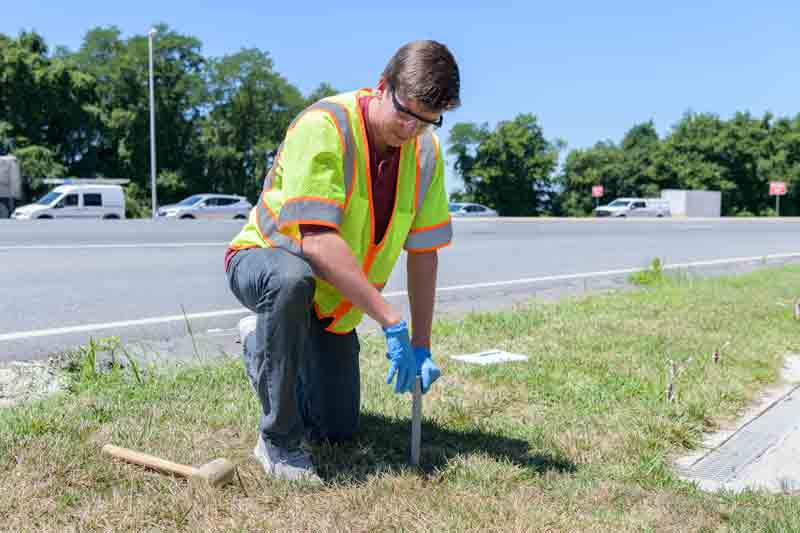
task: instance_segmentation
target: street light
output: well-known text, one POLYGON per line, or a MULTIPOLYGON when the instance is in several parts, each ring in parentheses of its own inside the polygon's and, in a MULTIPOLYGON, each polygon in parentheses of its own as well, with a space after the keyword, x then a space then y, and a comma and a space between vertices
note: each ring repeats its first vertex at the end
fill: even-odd
POLYGON ((151 160, 151 183, 152 205, 152 217, 157 219, 156 171, 156 155, 155 132, 155 116, 154 93, 153 66, 153 39, 157 32, 156 28, 152 28, 149 33, 149 90, 150 112, 150 138, 151 160))

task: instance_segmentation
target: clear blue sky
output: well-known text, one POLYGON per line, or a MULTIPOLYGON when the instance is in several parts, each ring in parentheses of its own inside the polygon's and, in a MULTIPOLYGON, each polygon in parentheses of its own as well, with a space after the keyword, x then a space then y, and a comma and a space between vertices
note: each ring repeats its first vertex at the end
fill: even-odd
MULTIPOLYGON (((460 64, 463 107, 447 115, 441 137, 454 122, 496 123, 526 111, 537 115, 548 139, 564 138, 569 149, 587 147, 604 138, 619 142, 626 131, 636 123, 652 120, 662 137, 685 111, 712 112, 726 119, 738 110, 794 117, 800 110, 800 3, 796 0, 765 1, 676 0, 669 2, 616 1, 550 2, 496 0, 491 7, 472 7, 465 1, 348 2, 227 0, 222 2, 171 0, 124 2, 91 0, 55 1, 29 0, 1 8, 0 32, 15 36, 22 29, 39 31, 51 47, 61 45, 76 50, 90 27, 117 25, 126 37, 145 34, 154 23, 164 22, 178 32, 200 38, 205 56, 221 56, 248 46, 271 52, 277 70, 306 94, 324 80, 343 91, 374 84, 391 54, 404 42, 428 37, 448 44, 460 64)), ((449 173, 448 189, 456 188, 459 182, 449 173)), ((473 4, 488 6, 489 0, 473 4)))

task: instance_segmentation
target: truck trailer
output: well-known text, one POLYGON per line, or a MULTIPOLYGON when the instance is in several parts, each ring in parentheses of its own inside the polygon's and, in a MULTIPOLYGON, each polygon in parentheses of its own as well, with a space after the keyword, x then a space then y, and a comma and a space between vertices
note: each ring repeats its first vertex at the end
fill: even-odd
POLYGON ((0 219, 8 218, 15 208, 22 201, 22 187, 20 167, 17 159, 13 156, 0 156, 0 219))

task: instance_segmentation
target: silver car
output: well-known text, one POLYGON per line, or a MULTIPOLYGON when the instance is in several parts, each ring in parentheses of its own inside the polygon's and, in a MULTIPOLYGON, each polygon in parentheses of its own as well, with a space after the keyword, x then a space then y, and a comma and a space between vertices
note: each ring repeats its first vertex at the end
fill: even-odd
POLYGON ((246 198, 240 196, 220 194, 197 194, 189 197, 175 204, 162 206, 158 210, 158 216, 170 219, 207 219, 211 220, 228 219, 247 219, 252 206, 246 198))
POLYGON ((449 205, 449 211, 451 216, 458 217, 497 217, 498 215, 497 211, 480 204, 473 203, 451 202, 449 205))

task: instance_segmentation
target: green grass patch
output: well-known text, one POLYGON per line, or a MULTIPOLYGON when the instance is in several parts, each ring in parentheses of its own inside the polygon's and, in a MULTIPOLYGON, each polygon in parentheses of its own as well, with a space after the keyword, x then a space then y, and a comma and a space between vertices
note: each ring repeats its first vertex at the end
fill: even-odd
POLYGON ((659 284, 664 281, 665 277, 661 261, 659 258, 654 258, 647 269, 631 274, 628 279, 632 284, 642 286, 651 286, 659 284))
POLYGON ((675 477, 669 467, 671 457, 697 445, 703 434, 739 411, 765 385, 776 380, 784 353, 799 351, 800 330, 786 301, 796 300, 800 268, 793 266, 729 278, 696 280, 659 275, 646 291, 625 291, 546 303, 534 302, 509 312, 470 315, 462 320, 435 323, 433 352, 444 374, 425 399, 421 469, 407 469, 410 399, 394 395, 383 380, 386 368, 383 339, 375 334, 362 337, 362 429, 356 442, 315 448, 315 459, 326 484, 319 488, 269 481, 252 457, 259 410, 238 358, 166 372, 116 365, 108 372, 95 372, 96 345, 87 347, 71 368, 72 385, 66 393, 0 412, 0 521, 7 530, 124 530, 251 531, 256 530, 621 531, 800 531, 800 505, 794 497, 760 493, 706 494, 675 477), (176 479, 110 460, 99 453, 106 442, 133 448, 182 463, 201 464, 221 456, 237 463, 241 481, 219 490, 198 488, 176 479), (449 359, 447 355, 481 351, 491 347, 529 355, 529 362, 487 367, 470 366, 449 359))

